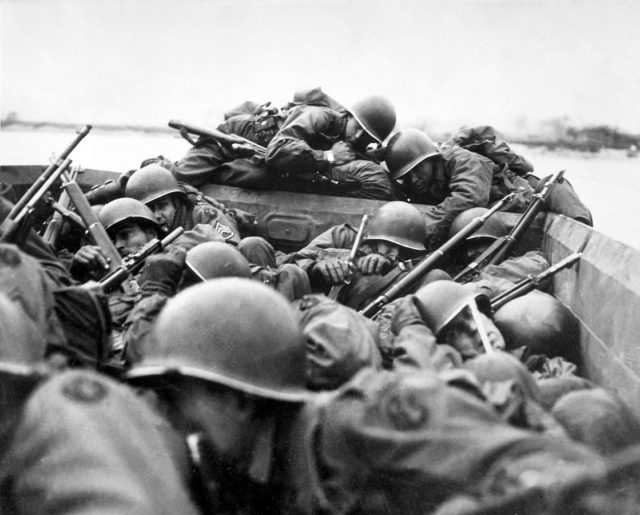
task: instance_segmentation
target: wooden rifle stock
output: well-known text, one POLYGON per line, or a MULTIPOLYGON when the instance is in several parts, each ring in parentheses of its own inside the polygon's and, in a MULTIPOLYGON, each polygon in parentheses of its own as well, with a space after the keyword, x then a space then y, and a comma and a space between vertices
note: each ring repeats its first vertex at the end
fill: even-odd
POLYGON ((112 291, 122 284, 129 276, 139 270, 147 257, 164 249, 184 232, 183 228, 179 227, 161 240, 154 238, 138 251, 124 258, 119 266, 112 272, 102 279, 99 283, 104 291, 108 292, 112 291))
POLYGON ((520 281, 509 290, 498 295, 491 299, 491 307, 494 312, 501 308, 504 304, 529 292, 536 288, 543 280, 554 275, 558 272, 572 265, 575 261, 579 260, 582 254, 581 252, 577 252, 570 255, 559 262, 540 273, 534 276, 530 275, 520 281))
POLYGON ((205 137, 209 137, 219 142, 230 146, 234 149, 245 147, 250 148, 257 156, 264 157, 266 153, 266 148, 244 137, 234 134, 228 134, 218 130, 203 127, 192 124, 182 122, 178 120, 173 119, 168 122, 169 127, 179 130, 183 137, 187 134, 193 134, 205 137))
POLYGON ((109 262, 109 272, 112 272, 122 265, 122 260, 106 230, 94 213, 89 203, 77 182, 67 175, 66 175, 63 187, 70 199, 83 222, 86 229, 94 242, 104 251, 109 262))
MULTIPOLYGON (((57 202, 53 201, 49 203, 54 210, 54 212, 47 222, 46 227, 42 236, 46 242, 55 247, 63 224, 63 220, 72 220, 74 223, 81 222, 81 227, 85 226, 80 219, 73 219, 75 214, 68 211, 70 204, 70 199, 66 191, 63 190, 60 194, 57 202)), ((74 181, 78 174, 78 168, 72 168, 70 175, 74 181)))
POLYGON ((388 303, 405 294, 415 283, 423 278, 435 265, 442 257, 448 253, 471 234, 480 228, 488 218, 501 208, 513 198, 513 194, 509 194, 499 201, 487 212, 483 215, 475 218, 468 223, 465 227, 446 242, 439 248, 421 260, 409 273, 393 284, 382 294, 363 309, 360 313, 367 317, 372 318, 388 303))

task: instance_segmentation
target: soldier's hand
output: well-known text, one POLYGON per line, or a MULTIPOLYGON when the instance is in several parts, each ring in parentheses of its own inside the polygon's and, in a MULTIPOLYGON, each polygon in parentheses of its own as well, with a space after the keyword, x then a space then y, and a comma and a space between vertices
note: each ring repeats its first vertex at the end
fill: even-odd
POLYGON ((324 260, 317 263, 313 268, 311 273, 314 275, 320 275, 326 283, 333 285, 343 284, 349 273, 349 265, 344 261, 333 259, 328 260, 324 260))
POLYGON ((101 270, 108 270, 110 266, 110 262, 100 247, 95 245, 85 245, 78 250, 74 255, 72 261, 72 267, 75 267, 98 271, 101 270))
POLYGON ((393 264, 388 258, 376 253, 371 253, 360 258, 357 263, 357 267, 363 275, 383 274, 390 270, 393 264))
POLYGON ((153 290, 167 288, 174 289, 181 277, 185 265, 186 257, 186 252, 184 248, 174 245, 170 245, 165 252, 153 255, 147 258, 139 280, 142 288, 148 290, 153 290))
POLYGON ((333 145, 331 150, 334 156, 334 162, 333 164, 337 166, 345 164, 355 160, 356 155, 353 149, 349 143, 342 141, 338 141, 333 145))

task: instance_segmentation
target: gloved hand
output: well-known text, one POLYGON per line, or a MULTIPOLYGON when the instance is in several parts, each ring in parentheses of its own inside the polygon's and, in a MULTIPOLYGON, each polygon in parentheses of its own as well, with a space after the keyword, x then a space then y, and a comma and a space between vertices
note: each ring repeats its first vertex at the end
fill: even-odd
POLYGON ((94 245, 85 245, 78 250, 74 255, 70 267, 71 273, 75 276, 79 274, 81 275, 90 272, 97 272, 99 276, 104 274, 109 269, 110 265, 109 260, 104 253, 101 247, 94 245))
POLYGON ((349 267, 347 262, 336 259, 329 259, 323 260, 315 264, 311 270, 311 274, 314 280, 320 278, 330 285, 336 285, 344 283, 349 274, 349 267))
POLYGON ((357 262, 357 267, 363 275, 383 274, 387 272, 392 268, 393 264, 391 260, 377 253, 371 253, 360 258, 357 262))
POLYGON ((165 252, 153 255, 148 257, 143 268, 138 282, 141 286, 142 291, 148 293, 161 293, 170 296, 174 294, 181 277, 185 265, 186 255, 186 250, 180 246, 170 245, 165 252))
POLYGON ((250 213, 240 209, 231 210, 233 218, 234 218, 242 235, 245 236, 255 235, 257 227, 257 223, 256 216, 250 213))

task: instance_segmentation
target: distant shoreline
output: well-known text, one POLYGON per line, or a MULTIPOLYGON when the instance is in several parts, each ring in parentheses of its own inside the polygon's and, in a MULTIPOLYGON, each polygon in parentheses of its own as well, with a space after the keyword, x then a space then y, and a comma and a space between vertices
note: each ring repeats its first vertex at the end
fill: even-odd
MULTIPOLYGON (((629 134, 619 133, 616 129, 605 126, 599 127, 589 127, 582 129, 574 129, 571 140, 564 137, 554 139, 532 135, 526 138, 504 134, 505 139, 512 144, 517 144, 529 147, 541 147, 551 151, 558 150, 568 150, 595 154, 602 150, 624 150, 634 153, 631 149, 632 145, 636 146, 635 154, 640 146, 640 138, 629 134)), ((63 122, 37 121, 25 121, 8 117, 0 121, 0 130, 14 131, 27 130, 60 131, 78 130, 82 124, 63 122)), ((180 135, 177 131, 168 127, 145 125, 117 124, 92 124, 93 131, 110 133, 129 132, 139 133, 150 135, 180 135)), ((452 134, 431 134, 437 141, 446 141, 452 134)))

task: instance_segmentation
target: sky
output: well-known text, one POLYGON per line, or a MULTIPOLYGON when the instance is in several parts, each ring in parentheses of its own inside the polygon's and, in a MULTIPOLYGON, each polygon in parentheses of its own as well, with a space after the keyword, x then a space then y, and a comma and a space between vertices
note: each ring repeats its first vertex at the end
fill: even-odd
POLYGON ((0 104, 3 119, 15 112, 20 120, 164 126, 170 118, 217 125, 224 111, 246 100, 284 104, 296 90, 318 86, 347 106, 368 94, 384 94, 396 105, 399 126, 418 126, 427 130, 454 130, 461 125, 490 124, 507 133, 534 133, 543 121, 565 117, 574 125, 606 124, 640 134, 640 1, 561 0, 31 0, 0 0, 0 104))

